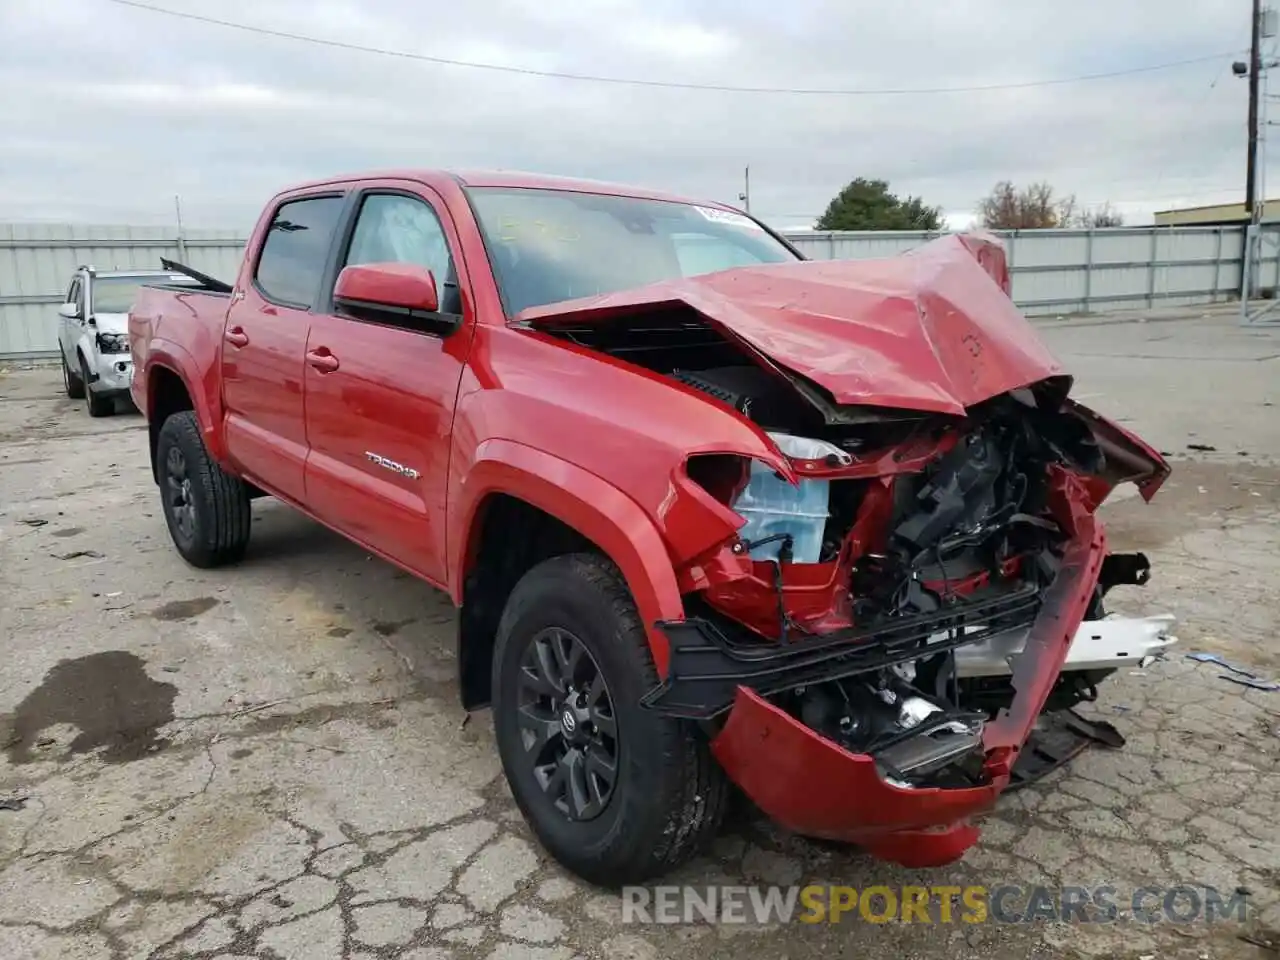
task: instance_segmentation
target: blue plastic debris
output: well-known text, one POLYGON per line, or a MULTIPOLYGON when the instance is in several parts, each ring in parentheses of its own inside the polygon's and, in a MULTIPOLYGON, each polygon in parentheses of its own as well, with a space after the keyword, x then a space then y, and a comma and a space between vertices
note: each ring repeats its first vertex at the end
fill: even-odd
POLYGON ((1249 671, 1229 663, 1217 654, 1211 653, 1194 652, 1186 654, 1186 658, 1201 662, 1209 662, 1214 663, 1238 675, 1253 679, 1258 679, 1257 675, 1249 671))
POLYGON ((1244 677, 1230 676, 1223 674, 1220 678, 1252 688, 1268 692, 1273 692, 1280 691, 1280 682, 1278 682, 1251 677, 1244 677))
POLYGON ((1228 662, 1217 654, 1201 652, 1192 652, 1185 655, 1188 659, 1198 662, 1206 662, 1213 663, 1229 671, 1235 676, 1227 674, 1219 674, 1220 678, 1242 685, 1267 692, 1275 692, 1280 691, 1280 682, 1270 680, 1228 662))

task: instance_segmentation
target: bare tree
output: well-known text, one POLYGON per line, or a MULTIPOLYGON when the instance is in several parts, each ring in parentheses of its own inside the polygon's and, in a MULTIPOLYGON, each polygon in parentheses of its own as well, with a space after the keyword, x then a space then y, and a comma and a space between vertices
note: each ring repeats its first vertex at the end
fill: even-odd
POLYGON ((1063 227, 1073 224, 1078 218, 1078 204, 1074 194, 1056 199, 1052 186, 1046 182, 1036 182, 1019 189, 1010 180, 997 183, 988 196, 979 201, 978 214, 984 226, 993 229, 1029 229, 1063 227))
POLYGON ((1108 201, 1093 211, 1084 211, 1077 220, 1080 226, 1091 228, 1119 227, 1124 225, 1124 218, 1122 213, 1114 208, 1108 201))
POLYGON ((1015 227, 1021 219, 1020 200, 1018 192, 1010 181, 999 181, 985 198, 979 201, 978 214, 984 226, 995 229, 1015 227))

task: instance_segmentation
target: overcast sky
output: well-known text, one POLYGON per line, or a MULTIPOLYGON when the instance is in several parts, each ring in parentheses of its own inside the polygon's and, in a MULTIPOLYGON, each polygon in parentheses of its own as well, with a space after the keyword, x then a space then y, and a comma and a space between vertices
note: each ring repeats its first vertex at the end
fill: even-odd
MULTIPOLYGON (((293 181, 370 168, 429 166, 523 169, 630 182, 734 203, 750 163, 752 210, 779 227, 807 225, 844 183, 856 176, 887 178, 896 193, 920 195, 960 224, 995 181, 1044 179, 1090 206, 1109 201, 1136 223, 1163 207, 1242 200, 1247 85, 1230 73, 1231 56, 1127 77, 983 92, 853 96, 738 93, 643 88, 506 74, 337 49, 198 23, 98 0, 0 0, 0 218, 167 224, 180 193, 186 224, 247 229, 267 196, 293 181)), ((147 0, 157 5, 255 26, 419 54, 544 70, 718 85, 831 89, 944 88, 1058 79, 1241 51, 1248 45, 1248 0, 878 0, 466 0, 147 0)))

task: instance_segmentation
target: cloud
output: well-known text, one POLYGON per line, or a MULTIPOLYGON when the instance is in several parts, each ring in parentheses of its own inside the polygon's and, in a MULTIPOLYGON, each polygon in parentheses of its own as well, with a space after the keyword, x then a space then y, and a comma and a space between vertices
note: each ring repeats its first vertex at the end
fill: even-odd
MULTIPOLYGON (((158 15, 100 0, 8 0, 0 9, 6 56, 0 60, 0 125, 0 217, 170 223, 176 193, 190 225, 248 228, 264 199, 293 181, 370 168, 433 166, 525 169, 642 184, 701 197, 735 201, 750 163, 753 211, 782 226, 805 224, 854 176, 884 177, 898 193, 920 195, 960 224, 996 180, 1046 180, 1087 204, 1112 203, 1134 219, 1168 205, 1237 200, 1243 192, 1245 85, 1230 75, 1229 58, 1109 80, 980 92, 903 96, 756 95, 585 83, 438 65, 302 43, 158 15)), ((738 0, 576 0, 572 3, 478 0, 465 4, 424 4, 401 0, 155 1, 172 8, 263 27, 412 53, 543 70, 714 84, 803 88, 916 88, 1003 84, 1119 70, 1247 46, 1247 15, 1231 0, 1025 1, 955 0, 947 4, 738 0)))

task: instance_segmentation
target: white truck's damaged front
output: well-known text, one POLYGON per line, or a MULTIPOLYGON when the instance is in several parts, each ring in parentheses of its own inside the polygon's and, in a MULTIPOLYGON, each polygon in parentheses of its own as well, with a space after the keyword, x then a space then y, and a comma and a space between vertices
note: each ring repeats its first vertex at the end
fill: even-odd
POLYGON ((1013 305, 1002 247, 992 237, 947 237, 905 255, 879 261, 798 263, 726 271, 526 313, 520 322, 655 374, 750 423, 775 457, 770 462, 722 452, 689 456, 684 472, 707 495, 700 523, 713 546, 676 569, 688 615, 661 625, 671 644, 667 676, 645 699, 649 708, 703 722, 722 765, 764 811, 798 833, 859 842, 881 856, 921 865, 952 860, 977 838, 970 820, 1007 787, 1043 776, 1093 741, 1121 744, 1117 731, 1073 711, 1117 667, 1142 661, 1172 642, 1172 617, 1129 619, 1107 615, 1105 597, 1116 584, 1144 584, 1149 571, 1144 555, 1110 553, 1096 509, 1118 484, 1133 482, 1148 500, 1170 472, 1160 455, 1126 431, 1070 399, 1072 383, 1013 305))

